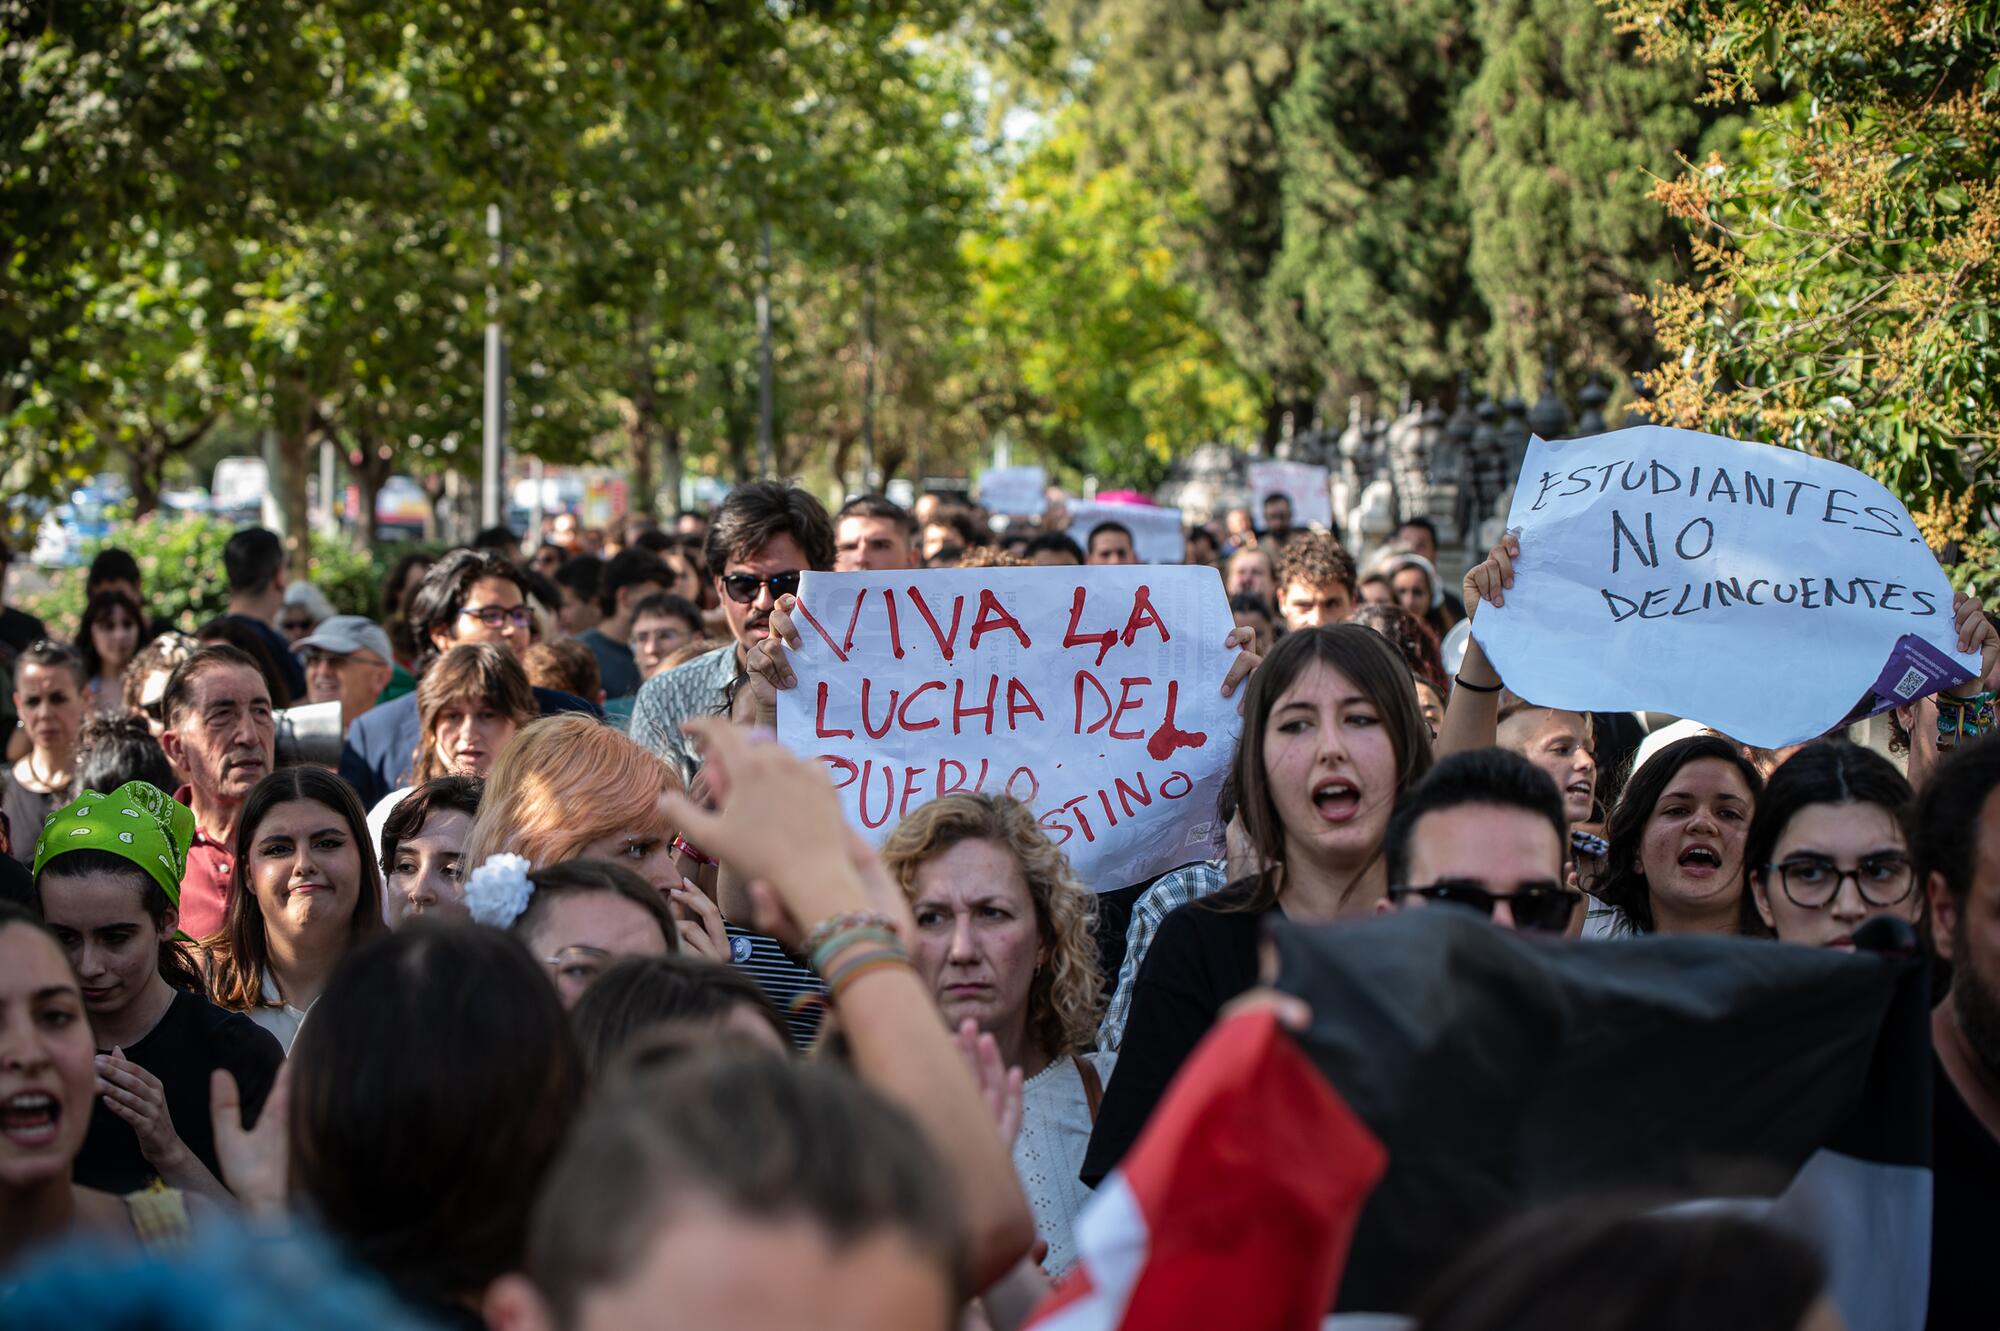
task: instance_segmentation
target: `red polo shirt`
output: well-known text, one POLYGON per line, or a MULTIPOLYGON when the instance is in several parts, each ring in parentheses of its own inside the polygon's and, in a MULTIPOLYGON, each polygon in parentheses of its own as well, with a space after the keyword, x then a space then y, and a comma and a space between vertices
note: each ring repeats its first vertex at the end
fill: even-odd
MULTIPOLYGON (((220 931, 224 922, 233 868, 233 854, 224 844, 212 838, 198 824, 188 855, 186 871, 182 881, 179 911, 181 931, 198 941, 220 931)), ((178 801, 191 807, 191 786, 183 786, 174 795, 178 801)))

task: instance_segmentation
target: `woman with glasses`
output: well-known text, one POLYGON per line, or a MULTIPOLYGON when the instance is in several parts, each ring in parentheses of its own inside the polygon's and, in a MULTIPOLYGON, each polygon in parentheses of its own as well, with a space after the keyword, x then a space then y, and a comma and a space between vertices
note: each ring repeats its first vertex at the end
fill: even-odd
POLYGON ((45 639, 33 643, 15 660, 13 702, 22 732, 30 739, 30 751, 0 774, 0 813, 5 816, 10 853, 22 863, 31 863, 45 819, 69 799, 74 783, 75 755, 87 707, 88 674, 81 656, 66 644, 45 639))
POLYGON ((1909 845, 1910 785, 1890 761, 1875 752, 1844 742, 1829 740, 1807 746, 1778 768, 1763 792, 1745 842, 1748 887, 1743 908, 1744 933, 1772 932, 1780 941, 1852 950, 1853 931, 1874 915, 1891 915, 1915 924, 1921 919, 1923 896, 1917 889, 1909 845))
POLYGON ((524 864, 481 866, 467 886, 467 901, 475 920, 510 930, 549 975, 566 1010, 573 1008, 593 982, 616 962, 629 957, 663 957, 677 954, 678 930, 664 899, 643 879, 626 867, 599 860, 573 859, 530 873, 524 864))
POLYGON ((80 623, 77 641, 86 672, 92 714, 118 714, 125 711, 123 673, 138 651, 145 633, 145 617, 139 603, 122 590, 104 590, 91 596, 80 623))
POLYGON ((328 598, 313 583, 297 582, 288 585, 285 591, 277 625, 288 642, 294 646, 312 634, 322 622, 334 615, 335 610, 328 598))

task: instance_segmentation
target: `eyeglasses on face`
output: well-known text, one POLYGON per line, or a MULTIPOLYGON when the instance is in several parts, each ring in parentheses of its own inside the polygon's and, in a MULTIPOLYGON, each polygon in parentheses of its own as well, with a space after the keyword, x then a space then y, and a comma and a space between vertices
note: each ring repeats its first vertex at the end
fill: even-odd
POLYGON ((531 622, 531 612, 526 605, 513 607, 488 606, 460 608, 459 615, 478 619, 486 628, 498 630, 508 625, 519 628, 527 628, 531 622))
POLYGON ((1427 886, 1403 886, 1390 888, 1391 899, 1399 902, 1410 897, 1418 897, 1431 902, 1474 909, 1491 918, 1498 903, 1505 901, 1516 926, 1524 930, 1543 932, 1561 932, 1568 927, 1584 894, 1564 887, 1551 880, 1522 883, 1511 893, 1496 893, 1476 879, 1446 879, 1427 886))
POLYGON ((1916 881, 1910 859, 1902 852, 1885 852, 1864 857, 1851 869, 1842 869, 1832 860, 1821 856, 1799 855, 1764 866, 1767 873, 1777 873, 1785 896, 1794 904, 1806 909, 1822 909, 1833 903, 1846 879, 1852 877, 1863 903, 1877 907, 1895 906, 1909 897, 1916 881))
POLYGON ((745 605, 753 604, 758 598, 761 588, 768 587, 774 600, 780 596, 797 593, 802 575, 800 571, 793 570, 762 577, 746 573, 727 574, 720 579, 724 593, 734 602, 745 605))

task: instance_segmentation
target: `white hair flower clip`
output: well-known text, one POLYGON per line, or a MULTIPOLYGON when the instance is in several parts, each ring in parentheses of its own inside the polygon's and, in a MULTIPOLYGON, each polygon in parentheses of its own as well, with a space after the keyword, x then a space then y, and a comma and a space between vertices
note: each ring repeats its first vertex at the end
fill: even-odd
POLYGON ((523 856, 502 852, 491 857, 470 873, 464 892, 464 901, 474 921, 504 929, 510 927, 528 905, 533 889, 528 873, 531 864, 523 856))

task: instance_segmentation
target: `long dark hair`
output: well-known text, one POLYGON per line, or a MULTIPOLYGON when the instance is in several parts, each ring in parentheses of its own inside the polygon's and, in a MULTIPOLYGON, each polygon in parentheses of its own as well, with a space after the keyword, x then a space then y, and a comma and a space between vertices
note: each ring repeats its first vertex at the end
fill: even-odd
POLYGON ((1805 746, 1778 768, 1758 799, 1746 837, 1742 921, 1745 934, 1768 934, 1749 889, 1752 883, 1765 882, 1764 868, 1794 815, 1813 805, 1854 802, 1877 805, 1889 814, 1908 848, 1913 845, 1911 821, 1913 794, 1909 781, 1891 762, 1876 752, 1839 739, 1824 739, 1805 746))
POLYGON ((1660 749, 1630 776, 1607 822, 1608 868, 1595 893, 1600 900, 1619 909, 1642 932, 1653 932, 1655 924, 1648 883, 1638 864, 1646 828, 1655 808, 1670 783, 1687 764, 1702 759, 1720 759, 1736 768, 1752 794, 1753 814, 1763 788, 1762 777, 1734 742, 1711 733, 1681 739, 1660 749))
POLYGON ((1246 691, 1242 737, 1230 778, 1239 797, 1239 812, 1262 869, 1244 909, 1268 910, 1277 900, 1285 857, 1284 831, 1265 772, 1264 730, 1276 702, 1313 663, 1321 662, 1345 676, 1374 704, 1397 760, 1397 799, 1433 765, 1429 731, 1419 709, 1411 673, 1396 648, 1377 631, 1349 623, 1295 630, 1285 635, 1250 678, 1246 691))
POLYGON ((145 645, 148 623, 141 605, 124 590, 99 590, 90 597, 80 621, 76 644, 89 679, 94 684, 103 669, 103 662, 94 641, 94 628, 116 610, 124 610, 133 621, 138 631, 134 641, 133 656, 145 645))
POLYGON ((516 938, 484 926, 419 922, 356 947, 335 969, 294 1047, 289 1129, 291 1180, 327 1231, 408 1297, 435 1307, 478 1295, 496 1276, 522 1268, 533 1201, 581 1102, 585 1081, 569 1025, 553 987, 516 938))
POLYGON ((359 849, 360 873, 356 903, 349 930, 348 950, 384 928, 378 861, 357 796, 344 780, 322 768, 305 766, 275 770, 260 780, 247 796, 237 827, 229 902, 222 930, 204 942, 211 959, 209 986, 211 999, 220 1006, 241 1012, 264 1005, 263 984, 270 963, 264 916, 250 879, 251 850, 262 821, 275 806, 292 801, 313 801, 340 815, 359 849))
POLYGON ((63 881, 95 875, 112 875, 127 882, 139 895, 140 908, 159 932, 158 963, 160 973, 172 988, 196 994, 204 992, 203 982, 187 946, 165 928, 166 913, 175 906, 161 886, 149 873, 126 857, 101 849, 78 849, 49 859, 35 879, 34 909, 44 915, 52 881, 63 881))

